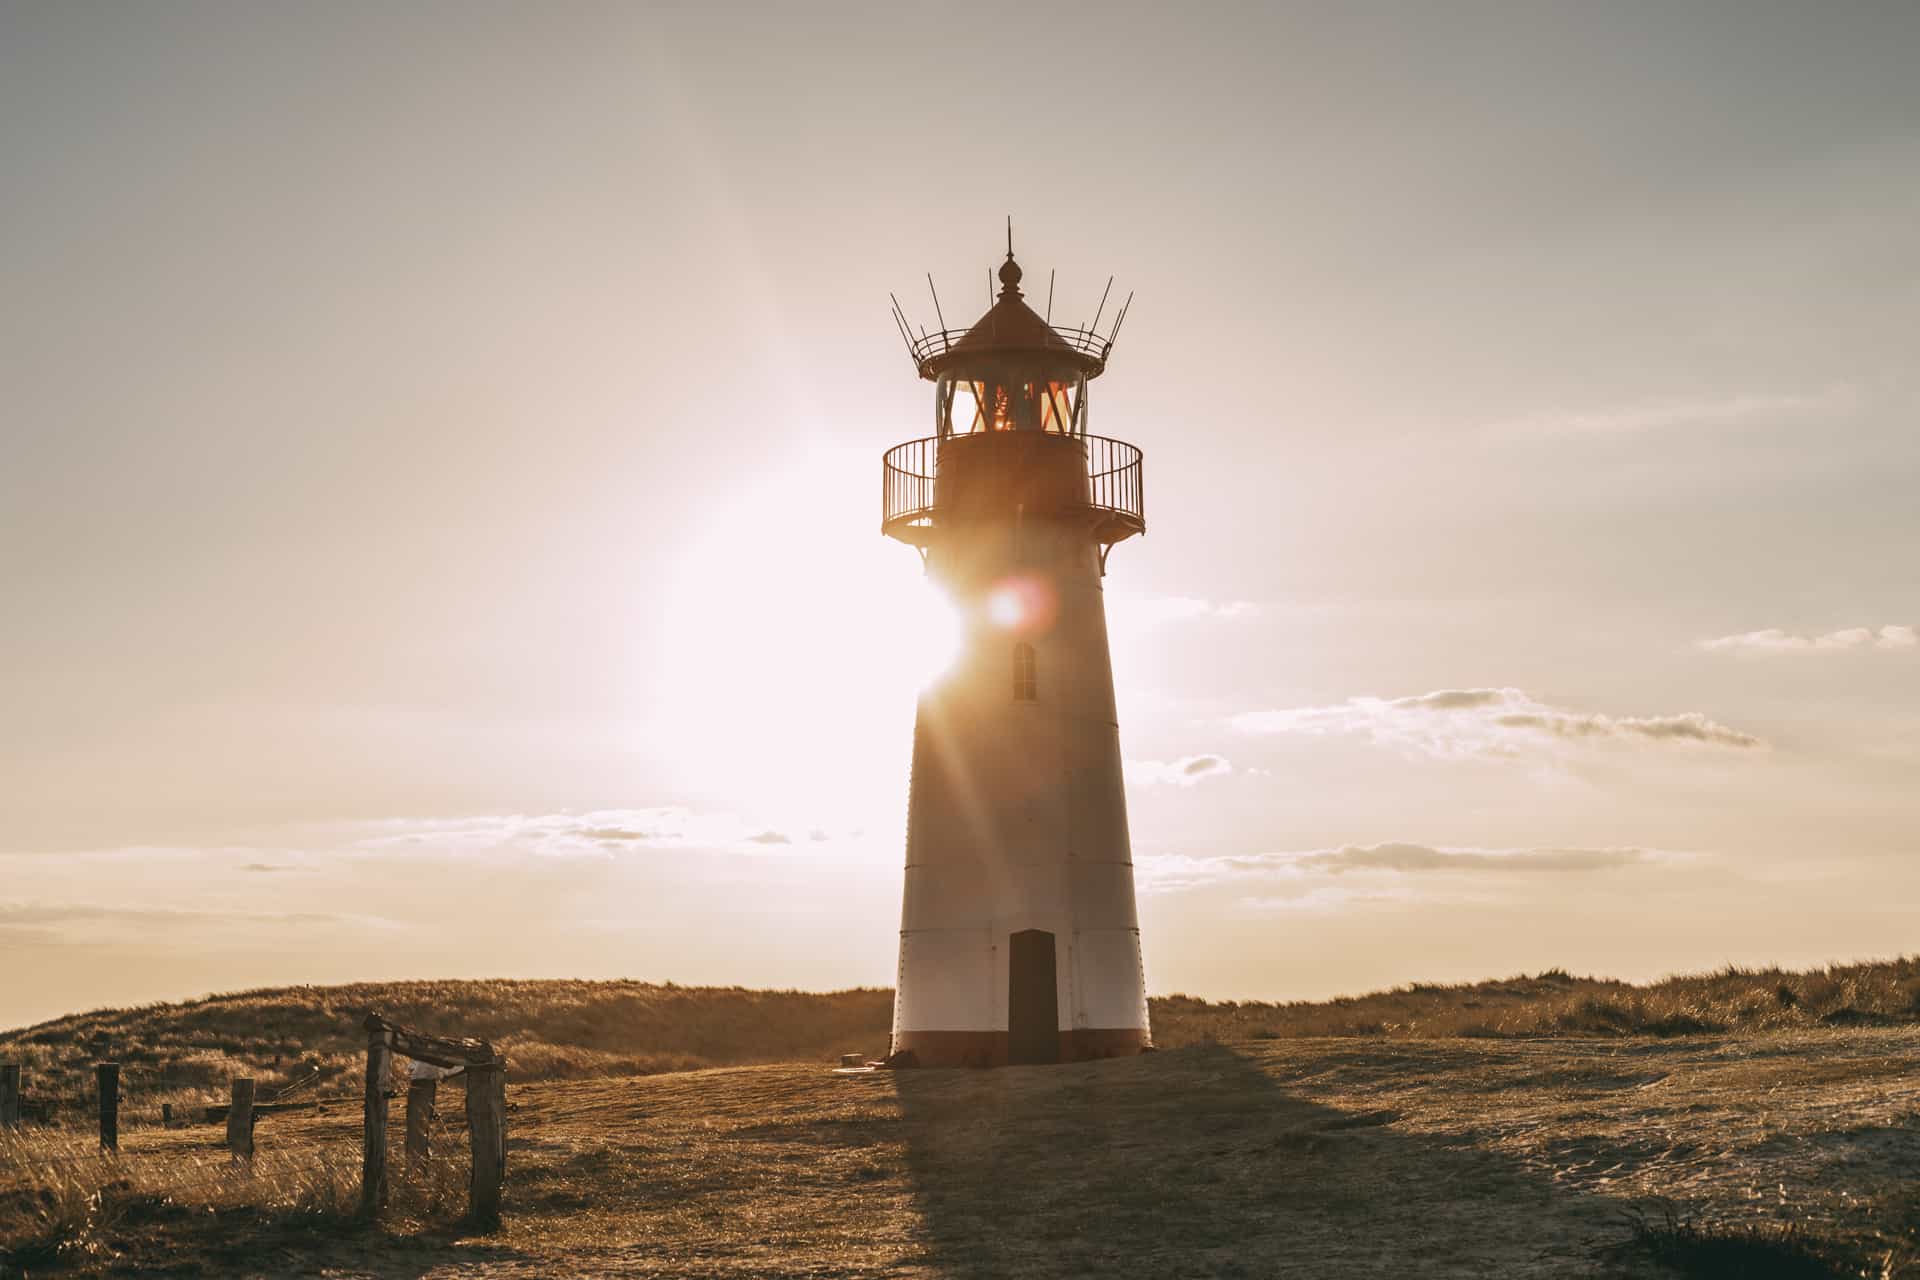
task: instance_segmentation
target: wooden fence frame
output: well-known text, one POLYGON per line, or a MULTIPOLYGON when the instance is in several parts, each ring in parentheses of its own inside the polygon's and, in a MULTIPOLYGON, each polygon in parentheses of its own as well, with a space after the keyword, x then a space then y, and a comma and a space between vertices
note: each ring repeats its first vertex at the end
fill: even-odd
MULTIPOLYGON (((362 1195, 362 1211, 371 1214, 386 1203, 388 1191, 386 1164, 387 1078, 394 1053, 441 1067, 463 1069, 466 1079, 466 1106, 472 1162, 469 1187, 470 1215, 475 1224, 489 1228, 498 1224, 505 1165, 506 1126, 505 1105, 505 1060, 487 1040, 453 1039, 429 1035, 390 1021, 371 1011, 363 1023, 367 1038, 362 1195)), ((426 1125, 431 1112, 432 1092, 408 1090, 407 1152, 411 1158, 427 1159, 426 1125)))

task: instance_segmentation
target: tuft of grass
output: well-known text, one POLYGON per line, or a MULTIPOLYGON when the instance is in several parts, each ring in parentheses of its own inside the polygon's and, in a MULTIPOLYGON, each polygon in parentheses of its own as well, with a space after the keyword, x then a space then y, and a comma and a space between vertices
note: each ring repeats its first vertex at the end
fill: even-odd
POLYGON ((1893 1257, 1867 1258, 1842 1241, 1820 1237, 1796 1223, 1705 1224, 1679 1216, 1671 1206, 1662 1206, 1656 1215, 1641 1208, 1629 1214, 1630 1249, 1690 1280, 1858 1280, 1910 1274, 1896 1265, 1893 1257))
POLYGON ((0 1274, 29 1274, 54 1266, 108 1262, 120 1255, 126 1239, 152 1224, 221 1213, 244 1215, 262 1225, 305 1228, 343 1226, 353 1221, 358 1209, 359 1153, 346 1143, 294 1151, 261 1153, 249 1164, 239 1164, 223 1153, 175 1151, 138 1156, 103 1152, 91 1135, 69 1130, 29 1129, 0 1134, 0 1170, 7 1171, 0 1206, 0 1274))

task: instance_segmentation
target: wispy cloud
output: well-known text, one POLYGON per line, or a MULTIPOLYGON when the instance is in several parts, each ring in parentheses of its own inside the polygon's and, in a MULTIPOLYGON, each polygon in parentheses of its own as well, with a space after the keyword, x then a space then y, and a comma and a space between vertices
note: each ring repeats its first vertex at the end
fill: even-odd
POLYGON ((367 824, 340 833, 334 850, 346 854, 381 854, 419 852, 528 854, 541 857, 608 856, 636 850, 707 849, 748 852, 792 845, 790 833, 747 822, 732 814, 702 812, 675 807, 529 815, 488 815, 441 819, 396 819, 367 824))
POLYGON ((1249 600, 1215 601, 1197 597, 1175 596, 1145 596, 1116 592, 1107 600, 1109 615, 1115 626, 1142 628, 1203 619, 1228 620, 1248 618, 1258 613, 1258 606, 1249 600))
POLYGON ((1125 778, 1129 783, 1137 785, 1169 785, 1189 787, 1210 778, 1224 776, 1232 772, 1233 766, 1226 758, 1212 753, 1184 757, 1170 762, 1151 760, 1129 760, 1124 763, 1125 778))
POLYGON ((1240 899, 1240 906, 1256 912, 1307 915, 1329 915, 1358 907, 1411 902, 1417 896, 1402 889, 1384 888, 1360 890, 1339 886, 1323 885, 1305 889, 1295 894, 1279 893, 1249 895, 1240 899))
POLYGON ((240 935, 270 936, 288 929, 345 926, 388 928, 393 923, 373 915, 308 911, 239 910, 201 910, 67 902, 19 901, 0 903, 0 942, 68 943, 98 941, 130 942, 190 932, 203 941, 240 935))
POLYGON ((1594 410, 1544 412, 1498 423, 1488 429, 1489 434, 1509 438, 1587 436, 1618 436, 1686 429, 1718 428, 1804 420, 1847 410, 1855 405, 1859 396, 1853 387, 1840 385, 1803 393, 1736 393, 1713 397, 1687 397, 1658 399, 1594 410))
POLYGON ((1698 855, 1631 847, 1614 848, 1542 847, 1505 848, 1441 847, 1399 841, 1374 845, 1351 845, 1313 850, 1199 858, 1182 855, 1143 856, 1137 861, 1141 884, 1149 890, 1171 891, 1229 884, 1253 886, 1280 881, 1304 882, 1353 874, 1371 878, 1452 874, 1491 875, 1511 874, 1588 873, 1628 867, 1687 862, 1698 855))
POLYGON ((1648 852, 1637 848, 1532 848, 1489 850, 1465 848, 1445 849, 1410 843, 1389 843, 1372 846, 1349 846, 1305 855, 1296 863, 1304 869, 1326 870, 1334 874, 1356 871, 1421 872, 1581 872, 1615 868, 1648 861, 1648 852))
POLYGON ((1699 642, 1698 648, 1706 651, 1744 656, 1770 656, 1868 651, 1898 651, 1920 649, 1920 631, 1911 625, 1887 625, 1876 628, 1866 627, 1848 628, 1820 634, 1795 633, 1773 628, 1724 636, 1699 642))
POLYGON ((1395 699, 1358 697, 1339 704, 1241 713, 1231 718, 1233 728, 1249 734, 1365 734, 1378 743, 1394 745, 1439 758, 1513 758, 1557 744, 1610 742, 1633 745, 1677 744, 1750 750, 1764 745, 1759 738, 1718 723, 1697 712, 1641 717, 1575 712, 1549 706, 1514 688, 1439 690, 1395 699))

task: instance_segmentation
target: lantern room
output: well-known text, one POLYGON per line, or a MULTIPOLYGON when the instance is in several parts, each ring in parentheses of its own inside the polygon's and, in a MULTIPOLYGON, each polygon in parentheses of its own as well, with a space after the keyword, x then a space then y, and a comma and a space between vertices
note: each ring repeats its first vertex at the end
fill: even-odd
POLYGON ((1002 288, 995 305, 971 328, 920 362, 922 375, 935 381, 935 430, 939 438, 996 431, 1027 431, 1084 437, 1087 380, 1101 372, 1102 360, 1076 347, 1026 305, 1019 287, 1023 271, 1010 255, 998 270, 1002 288))
POLYGON ((1057 328, 1026 304, 1020 286, 1024 274, 1010 248, 998 270, 999 292, 989 309, 969 328, 914 332, 896 300, 894 317, 921 377, 934 384, 934 434, 890 449, 884 460, 883 530, 925 551, 943 525, 978 507, 1089 518, 1104 566, 1106 551, 1116 542, 1145 530, 1140 488, 1140 452, 1133 445, 1088 434, 1088 383, 1102 373, 1127 308, 1122 304, 1105 335, 1097 328, 1107 300, 1086 327, 1057 328))
POLYGON ((943 376, 936 383, 936 433, 940 438, 994 431, 1035 431, 1076 436, 1085 435, 1085 376, 1059 377, 1058 372, 1027 362, 997 360, 980 362, 983 367, 943 376))
POLYGON ((968 330, 927 335, 913 347, 920 374, 935 384, 935 424, 937 438, 1001 431, 1024 431, 1073 436, 1086 435, 1086 382, 1103 370, 1104 350, 1087 334, 1080 343, 1069 339, 1026 305, 1020 288, 1023 272, 1010 253, 997 274, 1002 287, 994 305, 968 330))

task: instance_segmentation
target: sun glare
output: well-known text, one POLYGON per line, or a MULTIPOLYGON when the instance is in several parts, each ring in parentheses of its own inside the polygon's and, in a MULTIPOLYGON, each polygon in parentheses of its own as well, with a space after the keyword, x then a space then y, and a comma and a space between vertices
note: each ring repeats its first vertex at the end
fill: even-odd
POLYGON ((907 665, 914 669, 916 686, 923 687, 942 676, 959 657, 964 641, 964 625, 960 611, 948 595, 923 577, 915 585, 916 589, 903 594, 899 602, 903 642, 913 657, 907 665))
POLYGON ((724 504, 683 544, 659 619, 664 663, 654 682, 678 756, 705 781, 723 767, 742 790, 809 798, 826 787, 841 795, 850 787, 883 788, 890 796, 902 785, 903 751, 919 689, 949 667, 960 651, 964 627, 954 604, 928 581, 912 553, 880 537, 874 527, 871 458, 835 452, 790 459, 724 504))

